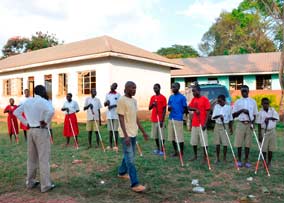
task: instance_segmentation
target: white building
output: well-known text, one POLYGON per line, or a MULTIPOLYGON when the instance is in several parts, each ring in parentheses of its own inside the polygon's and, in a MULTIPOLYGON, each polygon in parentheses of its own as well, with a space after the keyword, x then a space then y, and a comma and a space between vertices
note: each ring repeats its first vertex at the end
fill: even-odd
POLYGON ((170 94, 170 81, 171 77, 170 72, 171 69, 178 69, 183 66, 181 63, 168 59, 107 36, 100 37, 57 46, 12 56, 0 61, 0 108, 4 108, 8 103, 10 97, 14 98, 17 104, 22 97, 24 89, 29 89, 32 95, 34 86, 39 85, 45 85, 56 111, 55 119, 60 120, 64 117, 60 110, 65 100, 66 93, 71 92, 74 100, 77 100, 80 106, 79 120, 84 121, 86 114, 82 111, 85 98, 89 96, 91 88, 97 88, 98 96, 103 104, 106 93, 109 92, 110 85, 114 82, 118 82, 118 92, 123 93, 125 82, 131 80, 135 82, 137 86, 137 92, 135 97, 138 101, 139 109, 142 111, 147 109, 150 96, 153 94, 153 84, 158 83, 161 85, 163 94, 168 97, 170 94))

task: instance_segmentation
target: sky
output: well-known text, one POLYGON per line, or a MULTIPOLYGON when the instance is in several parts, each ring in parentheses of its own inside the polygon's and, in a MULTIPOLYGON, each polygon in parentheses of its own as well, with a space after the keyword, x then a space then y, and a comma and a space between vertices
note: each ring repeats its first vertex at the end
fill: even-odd
POLYGON ((230 11, 238 6, 241 0, 102 0, 16 0, 0 0, 0 48, 4 46, 8 39, 15 36, 30 37, 38 31, 47 32, 55 35, 61 41, 66 43, 107 35, 147 50, 153 52, 162 47, 168 47, 175 44, 186 45, 190 45, 197 49, 203 35, 211 26, 222 11, 230 11))

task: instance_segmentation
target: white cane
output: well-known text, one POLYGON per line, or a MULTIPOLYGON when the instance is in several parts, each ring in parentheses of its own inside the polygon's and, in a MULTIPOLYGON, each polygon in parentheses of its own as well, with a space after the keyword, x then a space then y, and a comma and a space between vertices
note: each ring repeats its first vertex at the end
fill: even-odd
MULTIPOLYGON (((262 151, 266 136, 268 124, 266 124, 266 127, 264 133, 263 139, 261 145, 261 151, 262 151)), ((258 169, 261 156, 261 152, 260 154, 259 152, 258 159, 255 170, 255 174, 257 174, 258 169)))
POLYGON ((52 144, 54 144, 53 139, 51 133, 51 131, 49 127, 47 127, 50 138, 51 145, 52 144))
POLYGON ((269 170, 267 166, 266 161, 263 155, 262 150, 259 143, 256 133, 254 129, 254 127, 250 117, 250 115, 248 115, 252 130, 256 140, 259 151, 259 152, 264 163, 265 168, 268 176, 270 176, 269 170))
POLYGON ((95 121, 94 119, 96 127, 98 131, 99 137, 102 147, 102 148, 105 153, 105 148, 103 142, 100 132, 96 119, 95 121))
POLYGON ((231 149, 234 160, 235 165, 238 171, 240 170, 238 164, 237 165, 237 160, 232 146, 228 133, 226 129, 224 121, 222 119, 222 122, 224 129, 228 142, 231 149))
POLYGON ((75 134, 71 120, 69 116, 69 112, 68 115, 68 117, 70 125, 74 140, 77 151, 79 148, 75 135, 75 134))
POLYGON ((184 165, 184 164, 180 148, 178 137, 177 135, 175 126, 174 121, 175 120, 171 119, 174 132, 176 142, 179 154, 180 161, 182 168, 184 165))
POLYGON ((16 132, 16 130, 14 124, 13 119, 11 119, 12 126, 14 131, 14 133, 16 137, 16 143, 18 144, 19 143, 18 136, 16 132))
POLYGON ((200 130, 203 143, 206 156, 208 167, 210 171, 211 169, 210 161, 209 158, 207 148, 204 137, 202 126, 201 127, 200 114, 199 117, 199 126, 200 130))
MULTIPOLYGON (((164 144, 162 130, 161 129, 159 117, 158 112, 158 108, 156 105, 156 111, 158 124, 159 132, 162 145, 163 152, 164 156, 164 160, 166 160, 166 153, 164 144)), ((157 100, 154 101, 157 103, 157 100)))

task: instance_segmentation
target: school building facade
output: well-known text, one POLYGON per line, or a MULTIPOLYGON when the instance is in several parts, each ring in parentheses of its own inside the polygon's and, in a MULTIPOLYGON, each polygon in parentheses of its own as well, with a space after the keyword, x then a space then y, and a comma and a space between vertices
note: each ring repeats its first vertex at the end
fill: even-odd
POLYGON ((191 83, 195 81, 202 83, 206 83, 209 81, 218 80, 220 84, 225 85, 230 92, 232 97, 240 95, 240 87, 243 85, 249 85, 251 95, 262 94, 274 94, 280 100, 281 89, 279 81, 280 52, 272 52, 268 53, 243 54, 241 55, 217 56, 193 58, 189 58, 178 60, 184 64, 183 68, 179 70, 171 70, 172 81, 180 82, 183 90, 191 83))
MULTIPOLYGON (((108 36, 104 36, 95 38, 57 46, 12 56, 0 61, 0 108, 3 109, 8 103, 10 97, 14 98, 17 105, 23 96, 23 90, 28 88, 33 95, 33 90, 36 85, 45 85, 47 89, 48 95, 51 100, 56 112, 54 120, 62 120, 65 116, 60 110, 65 101, 65 97, 68 92, 72 92, 74 100, 78 101, 81 110, 78 115, 79 121, 85 121, 86 117, 83 108, 85 98, 89 96, 92 88, 97 88, 97 96, 103 104, 106 95, 110 90, 110 85, 114 82, 118 82, 118 92, 123 95, 125 82, 130 80, 135 82, 137 86, 136 97, 140 111, 147 110, 150 97, 153 95, 153 84, 160 83, 164 95, 169 97, 170 91, 171 69, 179 69, 183 67, 182 63, 165 58, 108 36)), ((101 110, 104 112, 105 108, 101 110)))

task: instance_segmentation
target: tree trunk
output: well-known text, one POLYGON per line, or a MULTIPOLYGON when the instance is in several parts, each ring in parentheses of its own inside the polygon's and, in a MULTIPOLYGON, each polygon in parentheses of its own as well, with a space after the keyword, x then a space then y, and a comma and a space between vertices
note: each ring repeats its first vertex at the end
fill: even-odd
MULTIPOLYGON (((284 69, 284 46, 283 44, 282 49, 280 63, 279 76, 279 80, 281 88, 281 96, 279 109, 279 113, 282 118, 283 123, 284 121, 284 79, 283 75, 284 69)), ((282 18, 282 25, 283 33, 282 38, 284 42, 284 13, 283 11, 282 18)))

